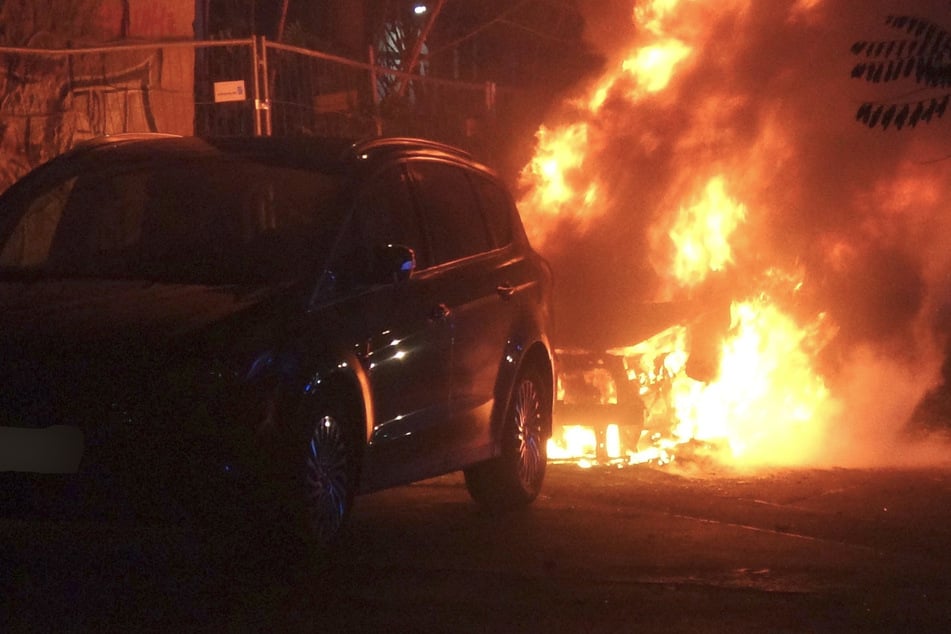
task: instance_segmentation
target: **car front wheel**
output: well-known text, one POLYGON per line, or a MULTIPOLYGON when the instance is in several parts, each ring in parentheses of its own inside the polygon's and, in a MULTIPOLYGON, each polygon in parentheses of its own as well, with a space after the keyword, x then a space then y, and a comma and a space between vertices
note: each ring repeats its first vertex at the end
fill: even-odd
POLYGON ((303 506, 301 515, 305 540, 319 548, 326 547, 339 535, 349 516, 356 488, 356 456, 355 439, 345 415, 335 407, 328 407, 317 410, 307 425, 304 451, 302 480, 303 506))
POLYGON ((465 471, 465 481, 470 495, 480 504, 490 510, 503 511, 527 505, 535 499, 540 491, 544 478, 547 461, 546 430, 550 428, 550 408, 545 406, 545 384, 536 372, 530 371, 521 375, 516 384, 503 422, 501 455, 487 462, 471 467, 465 471))

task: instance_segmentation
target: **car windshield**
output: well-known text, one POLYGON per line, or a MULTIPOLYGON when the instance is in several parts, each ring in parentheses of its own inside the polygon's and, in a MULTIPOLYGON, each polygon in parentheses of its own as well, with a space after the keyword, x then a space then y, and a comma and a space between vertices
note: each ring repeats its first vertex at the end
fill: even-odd
POLYGON ((326 254, 340 223, 340 178, 314 171, 233 159, 205 159, 135 165, 104 169, 90 169, 49 184, 27 196, 17 196, 16 209, 4 209, 6 230, 0 240, 0 270, 8 274, 115 279, 143 279, 160 282, 195 284, 281 284, 312 275, 319 259, 326 254))

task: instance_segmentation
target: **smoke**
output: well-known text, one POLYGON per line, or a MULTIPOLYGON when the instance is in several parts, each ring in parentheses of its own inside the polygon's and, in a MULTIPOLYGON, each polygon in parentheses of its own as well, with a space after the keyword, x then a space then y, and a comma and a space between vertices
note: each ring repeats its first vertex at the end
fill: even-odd
POLYGON ((556 270, 559 336, 564 343, 591 341, 594 334, 625 333, 645 303, 696 298, 698 289, 679 286, 669 274, 674 248, 665 237, 676 210, 689 206, 712 176, 723 175, 729 195, 746 206, 746 220, 731 239, 734 258, 722 275, 735 297, 754 289, 771 270, 801 271, 803 286, 786 299, 788 309, 806 319, 820 314, 837 326, 835 337, 822 349, 821 367, 844 406, 821 460, 836 463, 879 462, 892 455, 911 418, 920 426, 939 428, 951 409, 941 397, 944 344, 951 329, 951 210, 951 134, 951 118, 900 130, 870 129, 854 120, 861 101, 912 98, 914 83, 874 84, 849 78, 856 59, 850 51, 853 41, 899 39, 905 34, 885 26, 885 17, 895 13, 919 15, 951 28, 951 10, 945 0, 898 1, 876 0, 752 0, 639 2, 586 0, 586 36, 608 60, 605 75, 616 73, 596 110, 587 101, 605 77, 591 78, 547 125, 553 128, 583 121, 590 126, 584 163, 571 176, 577 183, 596 182, 600 197, 596 222, 581 223, 569 214, 547 224, 536 240, 556 270), (661 91, 636 93, 638 80, 615 70, 636 50, 675 39, 692 49, 661 91))

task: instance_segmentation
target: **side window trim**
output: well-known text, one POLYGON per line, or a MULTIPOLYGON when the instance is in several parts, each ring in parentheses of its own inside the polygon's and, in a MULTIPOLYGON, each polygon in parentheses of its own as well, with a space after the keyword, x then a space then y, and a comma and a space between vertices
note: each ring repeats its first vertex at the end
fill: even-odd
POLYGON ((471 180, 470 174, 471 168, 456 162, 432 157, 410 157, 405 163, 413 191, 419 214, 422 218, 422 224, 429 243, 433 266, 440 267, 444 265, 480 256, 495 249, 494 241, 483 211, 479 202, 479 197, 471 180), (440 258, 438 254, 438 239, 434 234, 436 230, 435 224, 430 216, 431 211, 427 207, 427 197, 423 189, 423 185, 417 177, 417 173, 413 168, 420 165, 425 166, 436 165, 458 170, 468 189, 470 205, 476 215, 481 230, 484 247, 456 257, 440 258))
POLYGON ((495 178, 489 175, 469 169, 467 175, 481 212, 492 244, 494 249, 500 249, 511 245, 515 238, 514 223, 518 212, 514 202, 505 186, 495 178), (494 201, 486 194, 485 188, 491 188, 501 200, 494 201), (494 203, 502 203, 501 207, 494 203))
POLYGON ((369 266, 364 282, 372 284, 375 277, 371 271, 376 266, 372 262, 374 248, 388 244, 399 244, 412 249, 416 256, 416 271, 426 270, 430 263, 429 254, 431 248, 425 226, 404 160, 394 160, 377 165, 361 179, 361 193, 353 199, 350 211, 354 244, 364 265, 369 266))

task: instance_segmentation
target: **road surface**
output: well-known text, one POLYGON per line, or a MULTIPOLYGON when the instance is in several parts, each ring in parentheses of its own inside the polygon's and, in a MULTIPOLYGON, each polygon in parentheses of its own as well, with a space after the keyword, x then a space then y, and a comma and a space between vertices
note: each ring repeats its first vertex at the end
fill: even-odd
POLYGON ((551 464, 544 492, 532 509, 499 517, 482 514, 468 499, 461 476, 454 475, 359 498, 350 533, 331 559, 317 569, 294 565, 293 557, 251 532, 210 549, 204 532, 191 527, 68 520, 0 519, 0 631, 391 632, 842 632, 951 631, 951 466, 900 470, 779 470, 745 475, 714 469, 692 475, 644 466, 581 468, 551 464))

